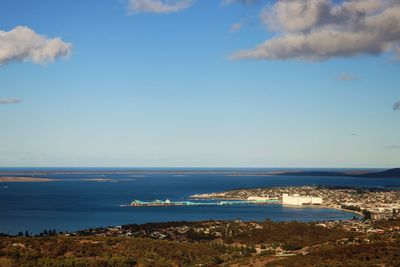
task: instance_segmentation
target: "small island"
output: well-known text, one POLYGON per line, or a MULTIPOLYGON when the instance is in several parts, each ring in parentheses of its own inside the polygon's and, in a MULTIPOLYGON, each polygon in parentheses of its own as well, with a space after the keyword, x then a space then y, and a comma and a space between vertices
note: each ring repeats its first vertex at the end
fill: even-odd
POLYGON ((14 176, 16 177, 10 176, 6 176, 4 177, 0 177, 0 183, 4 183, 25 182, 49 182, 70 181, 78 181, 99 182, 117 182, 118 180, 111 179, 105 178, 94 178, 74 179, 60 179, 44 178, 34 177, 14 176))
POLYGON ((57 181, 57 179, 44 178, 28 177, 0 177, 0 183, 3 182, 48 182, 57 181))

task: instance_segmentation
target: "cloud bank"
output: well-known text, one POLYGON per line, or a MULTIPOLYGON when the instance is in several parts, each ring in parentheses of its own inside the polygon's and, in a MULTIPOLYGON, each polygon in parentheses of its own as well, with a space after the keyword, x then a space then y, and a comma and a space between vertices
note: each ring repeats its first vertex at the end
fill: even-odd
POLYGON ((0 105, 13 104, 17 104, 21 102, 19 99, 0 99, 0 105))
POLYGON ((173 13, 189 8, 195 2, 192 0, 129 0, 128 11, 134 14, 143 13, 155 13, 164 14, 173 13))
POLYGON ((72 44, 64 42, 59 38, 54 38, 50 39, 45 36, 37 34, 30 28, 23 26, 18 26, 10 31, 0 31, 0 66, 15 61, 30 61, 41 64, 54 61, 58 58, 69 55, 72 50, 72 44))
POLYGON ((325 60, 338 57, 349 57, 364 54, 378 55, 387 52, 400 53, 400 1, 396 0, 346 0, 338 4, 330 0, 280 0, 262 10, 260 19, 272 31, 277 32, 276 36, 253 48, 237 52, 232 55, 232 59, 284 60, 325 60))

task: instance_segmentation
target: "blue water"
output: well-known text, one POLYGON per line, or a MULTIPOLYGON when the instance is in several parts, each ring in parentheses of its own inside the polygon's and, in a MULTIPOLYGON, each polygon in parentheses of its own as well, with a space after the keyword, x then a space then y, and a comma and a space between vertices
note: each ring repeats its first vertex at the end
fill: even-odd
POLYGON ((261 220, 270 219, 274 221, 314 221, 330 219, 345 219, 352 218, 355 214, 336 210, 314 207, 290 208, 279 205, 247 206, 207 206, 185 207, 144 207, 140 208, 120 207, 121 204, 126 204, 136 199, 147 201, 168 198, 175 201, 184 200, 190 195, 198 193, 206 193, 241 188, 280 186, 315 185, 330 185, 384 187, 389 185, 395 187, 400 187, 400 179, 333 177, 301 177, 279 176, 228 176, 222 173, 212 174, 191 174, 181 176, 166 173, 141 175, 123 174, 111 174, 102 176, 91 174, 62 174, 42 176, 47 178, 68 179, 64 181, 41 183, 0 183, 0 232, 13 234, 22 231, 28 230, 33 233, 38 233, 45 229, 56 229, 60 231, 71 231, 94 227, 135 223, 170 221, 219 219, 232 220, 236 219, 247 220, 261 220), (118 180, 118 182, 92 182, 75 180, 82 178, 109 178, 118 180))

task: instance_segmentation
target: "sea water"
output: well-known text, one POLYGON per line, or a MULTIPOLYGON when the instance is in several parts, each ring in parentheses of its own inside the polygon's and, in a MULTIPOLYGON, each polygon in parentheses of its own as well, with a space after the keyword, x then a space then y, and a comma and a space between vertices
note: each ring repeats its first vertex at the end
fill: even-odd
MULTIPOLYGON (((240 188, 247 188, 281 186, 324 185, 378 187, 400 187, 400 179, 380 178, 326 177, 276 176, 257 176, 239 175, 242 170, 234 169, 240 173, 232 176, 220 171, 229 171, 219 169, 217 173, 201 174, 183 169, 190 174, 178 175, 158 169, 147 169, 148 172, 161 171, 161 173, 119 174, 51 174, 44 176, 34 176, 48 178, 61 179, 61 181, 52 182, 0 183, 0 232, 12 234, 27 230, 32 233, 38 233, 46 229, 55 229, 59 231, 68 231, 105 226, 138 223, 173 221, 216 220, 229 220, 262 221, 268 219, 275 221, 313 221, 347 219, 351 218, 356 214, 337 210, 310 206, 293 208, 280 205, 200 206, 154 207, 121 207, 122 204, 128 204, 134 200, 152 201, 156 199, 177 201, 186 200, 192 194, 216 192, 240 188), (111 179, 111 182, 83 181, 79 179, 97 179, 111 179)), ((0 171, 28 171, 32 169, 0 169, 0 171)), ((181 172, 182 168, 168 171, 181 172)), ((104 171, 113 171, 113 169, 100 169, 104 171)), ((84 169, 67 169, 71 171, 84 169)))

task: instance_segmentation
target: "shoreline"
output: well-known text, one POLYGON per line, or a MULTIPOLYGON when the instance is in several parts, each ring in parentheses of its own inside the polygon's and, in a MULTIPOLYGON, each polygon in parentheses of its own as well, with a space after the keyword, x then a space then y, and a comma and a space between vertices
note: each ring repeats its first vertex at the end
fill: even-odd
POLYGON ((325 205, 320 205, 326 208, 329 208, 338 210, 352 213, 356 214, 360 216, 364 219, 365 219, 365 215, 361 212, 356 211, 352 210, 345 209, 338 207, 333 207, 325 205))
POLYGON ((194 194, 189 198, 200 199, 228 199, 243 200, 247 199, 264 202, 264 203, 271 199, 277 200, 276 203, 283 204, 290 206, 290 204, 300 207, 306 205, 317 205, 323 208, 328 208, 352 213, 365 219, 379 220, 395 218, 400 218, 400 190, 389 190, 382 188, 351 187, 319 186, 284 186, 282 187, 248 188, 236 189, 220 192, 214 192, 198 194, 194 194), (316 201, 312 201, 315 197, 316 201))

